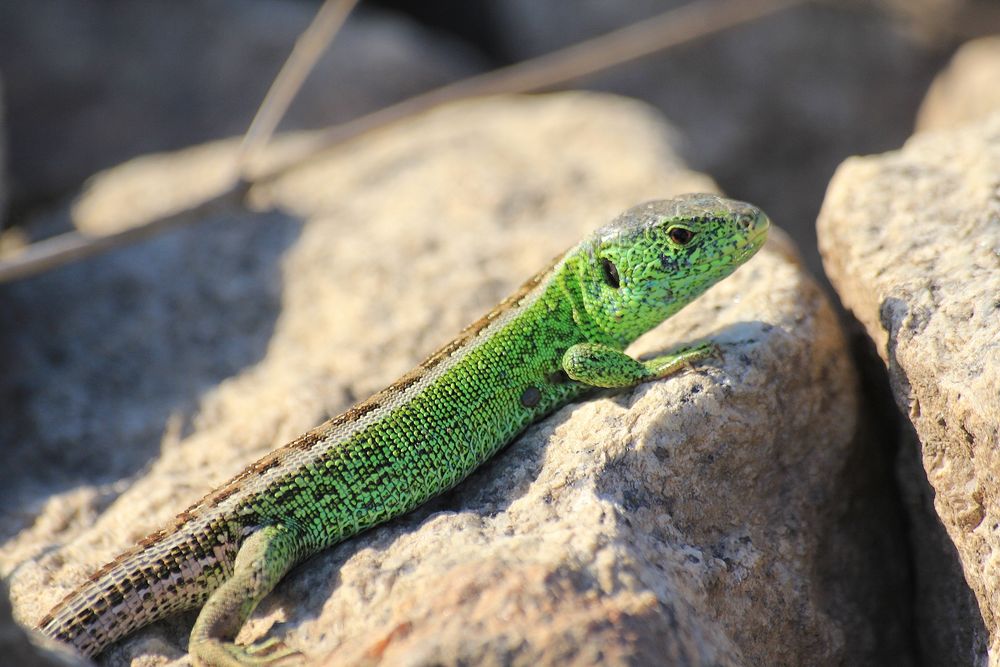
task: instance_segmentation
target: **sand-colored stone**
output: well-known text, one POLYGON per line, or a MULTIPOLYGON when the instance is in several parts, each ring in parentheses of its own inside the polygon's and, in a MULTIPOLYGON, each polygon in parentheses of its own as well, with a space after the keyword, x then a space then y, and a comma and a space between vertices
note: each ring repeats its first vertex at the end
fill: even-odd
POLYGON ((88 663, 67 647, 40 636, 30 634, 13 620, 6 583, 0 578, 0 657, 5 665, 21 667, 84 667, 88 663))
POLYGON ((918 112, 916 130, 923 131, 945 129, 981 120, 1000 111, 1000 36, 990 36, 971 41, 963 45, 956 53, 946 69, 935 78, 918 112))
MULTIPOLYGON (((902 462, 903 488, 908 487, 914 525, 935 528, 915 505, 924 497, 929 498, 952 543, 941 545, 935 567, 941 567, 942 559, 952 558, 962 567, 949 588, 939 586, 941 574, 918 567, 917 586, 938 586, 922 600, 918 613, 928 619, 917 636, 947 650, 948 661, 932 660, 930 664, 983 664, 1000 664, 1000 531, 1000 486, 997 481, 1000 468, 1000 184, 1000 113, 982 122, 953 130, 918 134, 897 152, 845 161, 831 183, 819 223, 820 245, 828 275, 842 300, 864 326, 887 367, 895 399, 916 434, 922 466, 902 462), (932 493, 919 491, 924 471, 932 493), (975 598, 969 606, 963 601, 970 587, 975 598)), ((919 562, 920 541, 940 542, 936 536, 914 531, 919 562)))
MULTIPOLYGON (((1 293, 20 321, 0 334, 14 364, 0 379, 0 396, 19 408, 0 428, 10 464, 0 479, 11 491, 13 513, 0 521, 0 574, 9 575, 16 615, 32 622, 93 569, 257 457, 393 380, 504 296, 549 258, 636 201, 715 188, 710 179, 686 170, 674 156, 671 133, 656 113, 638 103, 606 96, 568 95, 486 100, 450 107, 353 142, 253 193, 255 212, 227 208, 194 227, 11 286, 1 293)), ((908 578, 897 525, 885 520, 888 495, 858 449, 856 379, 830 307, 778 231, 759 257, 633 348, 640 355, 709 335, 724 343, 725 355, 665 382, 567 407, 536 426, 458 489, 397 521, 313 558, 288 577, 248 622, 241 639, 277 635, 318 664, 603 664, 784 665, 910 661, 901 631, 909 623, 899 595, 908 578)), ((96 180, 74 207, 81 228, 163 211, 167 192, 183 202, 231 157, 233 147, 221 144, 120 166, 96 180)), ((107 665, 182 665, 191 616, 154 625, 108 651, 107 665)))

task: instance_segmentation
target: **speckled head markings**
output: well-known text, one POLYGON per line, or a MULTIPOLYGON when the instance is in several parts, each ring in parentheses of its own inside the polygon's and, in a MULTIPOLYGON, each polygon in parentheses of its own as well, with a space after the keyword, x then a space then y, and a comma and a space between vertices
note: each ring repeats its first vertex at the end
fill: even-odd
POLYGON ((559 258, 412 371, 376 395, 257 461, 104 568, 60 603, 40 622, 41 631, 93 655, 129 632, 178 610, 204 605, 191 635, 190 651, 202 664, 230 664, 250 661, 252 650, 235 646, 231 640, 257 604, 292 566, 307 556, 409 510, 458 483, 533 422, 595 387, 625 387, 666 376, 709 355, 711 346, 692 347, 642 363, 620 352, 629 342, 660 323, 743 263, 764 243, 769 222, 755 207, 706 194, 638 205, 559 258))
POLYGON ((767 216, 754 206, 708 194, 692 194, 671 200, 650 202, 631 208, 578 246, 570 260, 580 294, 578 319, 587 326, 593 340, 623 346, 669 317, 733 271, 757 251, 766 239, 769 223, 767 216))

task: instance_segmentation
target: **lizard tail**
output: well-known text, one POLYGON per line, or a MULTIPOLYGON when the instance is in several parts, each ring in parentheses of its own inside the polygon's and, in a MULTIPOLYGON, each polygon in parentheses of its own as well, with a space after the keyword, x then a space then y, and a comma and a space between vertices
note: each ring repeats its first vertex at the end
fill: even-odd
POLYGON ((161 531, 150 535, 103 567, 55 606, 38 624, 38 630, 47 636, 71 645, 88 657, 95 656, 111 643, 148 624, 170 615, 199 606, 230 575, 238 544, 226 527, 205 526, 181 531, 161 531))

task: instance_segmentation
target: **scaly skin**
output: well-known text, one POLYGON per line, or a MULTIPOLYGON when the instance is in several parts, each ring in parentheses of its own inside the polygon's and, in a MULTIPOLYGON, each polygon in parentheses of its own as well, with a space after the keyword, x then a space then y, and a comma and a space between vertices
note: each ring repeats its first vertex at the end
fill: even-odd
POLYGON ((264 664, 289 654, 270 643, 255 647, 239 647, 231 642, 258 603, 295 564, 314 553, 408 511, 457 484, 534 421, 596 387, 622 388, 669 375, 716 352, 714 344, 690 347, 641 363, 621 352, 629 343, 679 310, 751 257, 764 242, 770 222, 756 207, 708 195, 688 196, 636 206, 559 258, 483 318, 390 387, 263 458, 181 514, 165 529, 153 534, 100 570, 40 620, 41 631, 92 656, 136 629, 172 613, 202 606, 188 646, 196 665, 264 664))

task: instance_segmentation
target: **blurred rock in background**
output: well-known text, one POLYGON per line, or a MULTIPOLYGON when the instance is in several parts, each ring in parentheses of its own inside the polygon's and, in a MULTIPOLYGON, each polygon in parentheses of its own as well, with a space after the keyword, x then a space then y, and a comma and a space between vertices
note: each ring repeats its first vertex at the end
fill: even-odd
MULTIPOLYGON (((813 224, 827 180, 840 160, 852 154, 877 152, 897 147, 910 134, 918 101, 960 34, 989 28, 998 8, 987 0, 840 0, 804 6, 566 85, 611 91, 643 99, 659 107, 684 135, 683 155, 689 164, 712 175, 729 195, 758 203, 798 241, 810 269, 821 276, 813 224)), ((69 192, 92 173, 135 155, 180 147, 242 132, 278 68, 320 3, 292 0, 150 1, 54 0, 45 4, 18 2, 0 4, 0 71, 8 79, 10 190, 15 213, 69 192)), ((329 125, 468 74, 538 55, 686 4, 680 0, 624 0, 610 4, 594 0, 410 2, 383 0, 362 5, 311 77, 282 127, 288 129, 329 125), (374 3, 397 12, 372 12, 374 3)))
POLYGON ((1000 110, 1000 35, 970 41, 962 46, 944 71, 935 79, 919 109, 917 120, 917 131, 953 128, 965 123, 981 119, 1000 110))
MULTIPOLYGON (((129 0, 52 0, 45 2, 0 2, 0 69, 6 84, 11 199, 16 209, 28 208, 68 193, 95 172, 141 154, 177 148, 245 132, 256 109, 294 43, 313 18, 317 4, 283 0, 195 0, 181 3, 159 0, 136 3, 129 0)), ((284 128, 319 127, 342 121, 478 70, 482 65, 474 51, 397 15, 363 10, 356 13, 322 59, 283 123, 284 128)))
MULTIPOLYGON (((691 167, 710 173, 730 196, 758 203, 796 239, 812 272, 822 275, 815 246, 814 220, 828 180, 840 160, 852 154, 878 152, 899 146, 912 131, 914 111, 944 53, 914 40, 889 17, 866 7, 839 4, 802 6, 587 79, 582 85, 644 99, 655 105, 680 129, 685 141, 681 152, 691 167)), ((677 0, 632 0, 610 3, 593 0, 504 0, 499 11, 507 51, 516 59, 536 55, 662 12, 667 7, 687 4, 677 0)))

